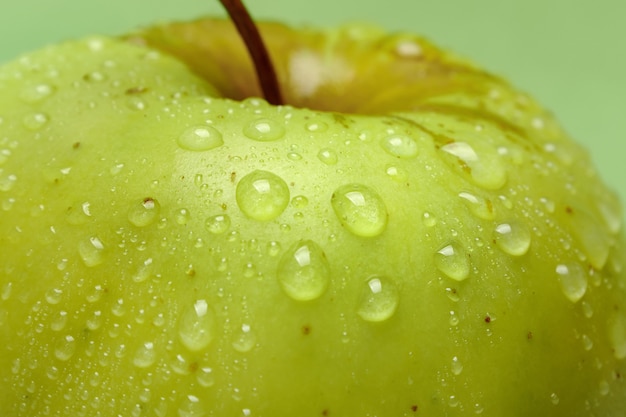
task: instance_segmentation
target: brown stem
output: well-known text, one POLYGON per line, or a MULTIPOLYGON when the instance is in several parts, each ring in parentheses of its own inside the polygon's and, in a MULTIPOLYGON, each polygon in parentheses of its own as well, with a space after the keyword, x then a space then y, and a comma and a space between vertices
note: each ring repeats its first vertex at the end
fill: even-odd
POLYGON ((243 40, 252 59, 261 88, 265 99, 270 103, 274 105, 280 105, 284 104, 275 70, 270 58, 267 50, 256 25, 241 0, 219 0, 225 8, 243 40))

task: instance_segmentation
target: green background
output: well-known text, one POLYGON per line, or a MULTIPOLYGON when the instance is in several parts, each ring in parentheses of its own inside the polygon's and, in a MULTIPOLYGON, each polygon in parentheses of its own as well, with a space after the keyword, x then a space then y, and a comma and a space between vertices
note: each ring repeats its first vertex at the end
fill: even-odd
MULTIPOLYGON (((473 59, 493 72, 503 75, 551 109, 574 138, 586 144, 603 177, 626 200, 626 167, 624 163, 626 147, 626 45, 626 2, 622 0, 453 0, 248 0, 248 5, 256 18, 270 18, 297 24, 307 23, 324 26, 334 25, 344 21, 371 21, 391 30, 409 30, 426 35, 437 43, 473 59)), ((206 14, 224 14, 217 0, 0 0, 0 62, 49 43, 93 33, 118 33, 159 20, 191 18, 206 14)))

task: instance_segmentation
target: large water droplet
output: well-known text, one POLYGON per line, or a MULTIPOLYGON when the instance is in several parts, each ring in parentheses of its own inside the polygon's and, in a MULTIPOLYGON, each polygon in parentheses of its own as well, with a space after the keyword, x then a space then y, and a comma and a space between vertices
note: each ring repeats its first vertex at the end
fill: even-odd
POLYGON ((206 227, 211 233, 216 234, 221 234, 226 232, 230 228, 231 222, 230 217, 224 213, 219 215, 215 215, 208 218, 205 222, 206 227))
POLYGON ((160 203, 155 199, 148 197, 133 204, 129 210, 128 215, 129 220, 134 226, 143 227, 148 226, 156 221, 160 212, 160 203))
POLYGON ((277 277, 282 288, 291 298, 300 301, 306 301, 315 299, 321 296, 328 287, 330 275, 330 267, 323 251, 315 242, 308 240, 298 242, 285 252, 280 261, 277 272, 277 277))
POLYGON ((459 196, 470 210, 473 214, 479 218, 486 220, 492 220, 495 216, 495 209, 491 201, 476 195, 472 194, 468 192, 461 192, 459 196))
POLYGON ((61 339, 57 344, 54 351, 54 354, 56 358, 62 361, 66 361, 70 359, 73 355, 75 351, 76 347, 76 342, 73 336, 67 335, 61 339))
POLYGON ((496 245, 504 252, 513 256, 522 256, 528 252, 531 242, 531 235, 528 226, 524 223, 514 220, 509 222, 500 224, 494 229, 494 237, 496 245))
POLYGON ((260 141, 272 141, 280 139, 284 136, 286 131, 284 126, 281 122, 265 118, 258 119, 249 124, 243 131, 244 135, 253 140, 260 141))
POLYGON ((385 204, 380 196, 373 190, 365 185, 357 184, 347 184, 336 189, 331 198, 331 204, 336 215, 339 220, 346 229, 357 236, 368 237, 372 237, 380 235, 385 229, 388 221, 388 213, 385 204))
POLYGON ((414 139, 406 135, 395 134, 383 138, 380 143, 385 152, 393 156, 401 158, 412 158, 418 155, 418 146, 414 139))
POLYGON ((501 158, 495 149, 491 149, 487 145, 481 146, 478 142, 471 145, 465 142, 452 142, 441 147, 440 149, 445 152, 456 157, 460 163, 462 171, 468 173, 472 182, 481 187, 492 190, 501 188, 506 182, 507 178, 506 171, 501 158))
POLYGON ((579 301, 585 294, 588 286, 587 277, 581 265, 576 263, 568 263, 566 264, 561 264, 556 267, 556 272, 563 292, 569 300, 575 303, 579 301))
POLYGON ((196 301, 193 305, 185 309, 181 316, 179 324, 179 337, 183 344, 191 351, 198 351, 208 346, 213 339, 216 324, 215 313, 205 300, 201 299, 196 301))
POLYGON ((213 149, 224 144, 221 132, 211 126, 195 126, 187 129, 178 137, 177 142, 181 148, 192 151, 205 151, 213 149))
POLYGON ((137 349, 133 358, 133 363, 136 367, 143 368, 147 368, 153 365, 157 359, 157 355, 152 342, 145 342, 137 349))
POLYGON ((362 289, 357 309, 357 314, 364 320, 371 322, 381 322, 390 319, 397 309, 399 302, 399 292, 394 282, 385 277, 379 276, 373 276, 367 280, 363 289, 362 289))
POLYGON ((97 237, 93 236, 89 238, 79 241, 78 250, 81 258, 87 267, 93 267, 101 264, 104 260, 104 254, 105 248, 103 242, 97 237))
POLYGON ((248 174, 241 179, 237 185, 236 192, 236 199, 239 207, 246 216, 252 219, 262 221, 269 221, 279 216, 288 205, 290 198, 290 193, 287 185, 283 179, 268 171, 257 170, 248 174))
POLYGON ((464 248, 457 242, 451 242, 440 249, 435 253, 434 260, 436 267, 447 276, 457 281, 462 281, 468 278, 470 271, 470 260, 464 248))

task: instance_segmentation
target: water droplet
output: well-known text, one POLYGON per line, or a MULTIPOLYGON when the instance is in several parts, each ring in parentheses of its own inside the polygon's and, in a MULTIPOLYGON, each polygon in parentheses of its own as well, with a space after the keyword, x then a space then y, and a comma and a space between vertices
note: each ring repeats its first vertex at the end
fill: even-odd
POLYGON ((70 335, 65 335, 56 346, 54 352, 56 358, 62 361, 66 361, 70 359, 73 355, 75 351, 76 347, 76 343, 74 337, 70 335))
POLYGON ((187 129, 178 137, 177 142, 181 148, 192 151, 205 151, 213 149, 223 145, 223 140, 222 135, 218 130, 211 126, 195 126, 187 129))
POLYGON ((613 353, 616 358, 620 360, 626 358, 626 319, 623 315, 619 314, 615 314, 609 322, 609 338, 611 345, 613 349, 613 353))
POLYGON ((87 267, 93 267, 101 264, 104 260, 104 254, 105 248, 103 242, 97 237, 93 236, 89 238, 79 241, 78 250, 81 258, 87 267))
POLYGON ((181 375, 188 375, 191 371, 189 362, 183 355, 179 354, 170 362, 170 366, 175 373, 181 375))
POLYGON ((393 156, 406 159, 415 157, 418 153, 418 146, 414 139, 409 136, 395 134, 382 139, 380 143, 385 152, 393 156))
POLYGON ((138 227, 144 227, 153 223, 158 218, 160 211, 160 205, 158 201, 150 197, 147 197, 133 204, 128 212, 128 220, 134 225, 138 227))
POLYGON ((590 318, 592 317, 594 312, 592 307, 587 301, 583 300, 581 304, 583 312, 586 318, 590 318))
POLYGON ((479 218, 486 220, 492 220, 495 216, 495 209, 491 201, 481 197, 472 194, 468 192, 461 192, 459 196, 470 210, 473 214, 479 218))
POLYGON ((282 246, 279 242, 275 241, 270 241, 267 245, 267 253, 269 256, 274 257, 278 255, 281 251, 282 246))
POLYGON ((4 301, 8 300, 11 296, 13 287, 13 283, 12 282, 8 282, 3 285, 2 290, 0 297, 1 300, 4 301))
POLYGON ((440 249, 435 253, 434 260, 436 267, 448 277, 457 281, 462 281, 468 278, 470 271, 470 260, 464 248, 458 242, 451 242, 440 249))
POLYGON ((175 213, 175 220, 177 224, 181 225, 185 225, 190 221, 191 217, 189 210, 185 208, 180 208, 182 209, 178 209, 175 213))
POLYGON ((28 115, 24 117, 23 122, 24 127, 30 130, 39 130, 49 122, 49 116, 44 113, 39 112, 33 113, 28 115))
POLYGON ((63 290, 59 288, 52 288, 46 292, 45 297, 46 300, 49 304, 54 305, 58 304, 62 299, 63 294, 63 290))
POLYGON ((253 140, 260 141, 274 141, 280 139, 284 136, 286 131, 284 125, 280 122, 266 118, 262 118, 254 121, 244 128, 243 132, 245 136, 253 140))
POLYGON ((196 377, 199 384, 204 387, 212 387, 215 383, 215 377, 212 368, 208 367, 200 367, 197 372, 196 377))
POLYGON ((364 287, 361 292, 360 298, 357 309, 357 313, 363 320, 371 322, 381 322, 387 320, 393 316, 399 304, 399 292, 395 284, 387 278, 380 276, 373 276, 366 281, 364 287))
POLYGON ((243 324, 238 332, 236 332, 233 338, 232 344, 233 348, 239 352, 243 353, 248 352, 255 346, 256 342, 256 336, 254 332, 248 324, 243 324))
POLYGON ((97 310, 99 311, 94 311, 90 318, 89 317, 86 321, 86 325, 89 330, 97 330, 102 324, 102 315, 101 311, 97 310))
POLYGON ((208 304, 206 300, 201 299, 196 301, 193 306, 188 307, 182 314, 179 324, 179 337, 183 344, 191 351, 198 351, 208 346, 212 340, 215 332, 216 321, 214 312, 208 304))
POLYGON ((207 413, 206 414, 206 409, 199 398, 193 395, 187 395, 181 404, 176 414, 180 417, 205 417, 207 413))
POLYGON ((588 335, 584 334, 581 338, 583 344, 583 348, 587 351, 591 350, 593 347, 593 342, 591 338, 588 335))
POLYGON ((39 102, 51 96, 55 91, 54 87, 47 84, 40 84, 32 85, 26 88, 21 92, 20 97, 23 101, 27 103, 32 104, 39 102))
POLYGON ((550 395, 550 399, 553 405, 558 405, 560 401, 560 400, 557 394, 555 393, 551 393, 550 395))
POLYGON ((488 148, 488 145, 480 145, 478 142, 471 145, 465 142, 452 142, 441 147, 440 149, 445 152, 458 158, 456 165, 460 164, 461 171, 468 173, 473 183, 486 189, 495 190, 501 188, 506 182, 507 177, 506 170, 501 158, 495 149, 488 148))
POLYGON ((279 263, 277 273, 277 277, 282 288, 288 296, 296 300, 301 301, 313 300, 320 297, 324 293, 328 286, 330 273, 330 267, 323 251, 314 241, 307 240, 298 242, 285 252, 279 263))
POLYGON ((387 209, 381 197, 373 190, 365 185, 357 184, 347 184, 336 189, 331 198, 331 204, 336 215, 339 220, 346 229, 357 236, 368 237, 372 237, 380 235, 386 228, 388 217, 387 209))
POLYGON ((601 380, 599 384, 599 391, 600 395, 605 396, 609 394, 610 392, 610 387, 609 383, 605 380, 601 380))
MULTIPOLYGON (((0 175, 0 191, 5 192, 10 191, 14 186, 17 181, 17 176, 13 174, 9 174, 7 175, 0 175)), ((2 170, 0 170, 0 174, 2 174, 2 170)))
POLYGON ((66 311, 60 311, 51 319, 50 326, 51 330, 56 331, 60 331, 64 329, 67 323, 68 316, 66 311))
POLYGON ((66 218, 68 222, 73 225, 79 225, 86 224, 91 218, 91 204, 88 202, 81 202, 83 203, 76 204, 69 207, 66 212, 66 218))
POLYGON ((153 342, 145 342, 137 349, 133 358, 133 363, 136 367, 143 368, 147 368, 151 366, 155 363, 157 356, 154 346, 153 342))
POLYGON ((241 179, 237 185, 236 192, 236 199, 239 207, 246 216, 252 219, 262 221, 268 221, 277 217, 282 213, 289 203, 290 195, 288 187, 284 180, 272 173, 267 171, 257 170, 248 174, 241 179))
POLYGON ((319 160, 323 163, 327 165, 335 165, 338 161, 338 155, 333 149, 327 148, 323 148, 318 152, 317 156, 319 160))
POLYGON ((452 359, 451 366, 451 370, 453 374, 458 376, 462 373, 463 369, 463 364, 462 364, 457 356, 454 356, 452 359))
POLYGON ((496 245, 504 252, 513 256, 522 256, 528 252, 531 242, 531 235, 528 226, 524 223, 515 220, 509 222, 500 224, 495 228, 494 237, 496 245))
POLYGON ((303 208, 307 206, 309 202, 309 201, 306 196, 301 195, 299 195, 294 197, 291 201, 291 205, 295 208, 303 208))
POLYGON ((305 126, 306 130, 310 132, 325 132, 328 128, 328 124, 324 122, 319 121, 317 122, 308 122, 305 126))
POLYGON ((221 214, 219 215, 215 215, 208 218, 205 222, 206 227, 211 233, 216 234, 220 234, 224 233, 229 230, 231 224, 231 220, 229 216, 225 214, 221 214))
POLYGON ((437 220, 436 216, 429 212, 424 212, 422 216, 422 220, 425 226, 430 228, 436 225, 438 221, 437 220))
POLYGON ((294 152, 289 152, 287 155, 288 160, 297 161, 302 159, 302 155, 300 153, 294 152))
POLYGON ((570 230, 583 249, 593 267, 600 271, 604 267, 609 255, 611 246, 609 237, 605 228, 591 215, 577 207, 573 207, 567 214, 566 218, 570 224, 570 230))
POLYGON ((149 278, 153 276, 153 272, 154 268, 153 263, 153 258, 148 258, 140 265, 135 273, 132 278, 134 282, 144 282, 149 278))
POLYGON ((393 165, 390 165, 386 167, 386 174, 393 180, 397 182, 402 183, 406 182, 408 177, 408 174, 404 168, 393 165))
POLYGON ((556 272, 563 292, 569 300, 575 303, 579 301, 585 294, 588 286, 587 277, 584 270, 580 264, 574 263, 570 263, 566 264, 561 264, 556 267, 556 272))

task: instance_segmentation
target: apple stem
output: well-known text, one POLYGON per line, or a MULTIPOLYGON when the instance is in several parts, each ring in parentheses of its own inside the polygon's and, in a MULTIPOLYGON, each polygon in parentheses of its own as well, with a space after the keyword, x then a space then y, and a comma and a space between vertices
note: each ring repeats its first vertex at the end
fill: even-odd
POLYGON ((257 27, 241 0, 220 0, 237 29, 246 46, 254 65, 260 86, 265 99, 271 104, 276 105, 280 105, 284 104, 275 70, 266 47, 261 37, 257 27))

